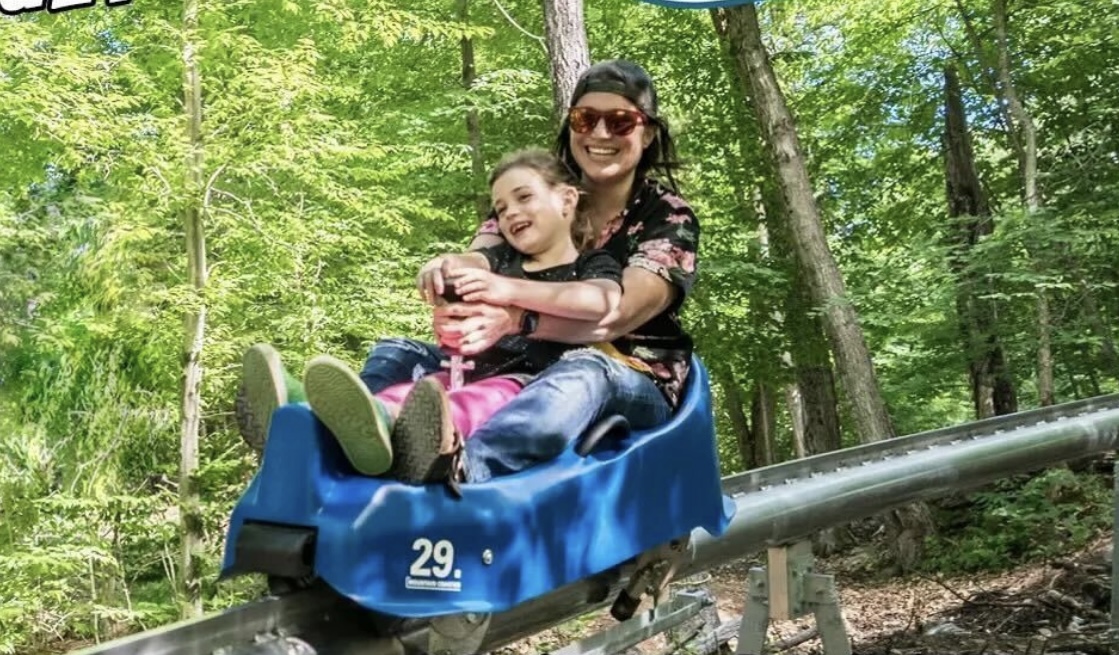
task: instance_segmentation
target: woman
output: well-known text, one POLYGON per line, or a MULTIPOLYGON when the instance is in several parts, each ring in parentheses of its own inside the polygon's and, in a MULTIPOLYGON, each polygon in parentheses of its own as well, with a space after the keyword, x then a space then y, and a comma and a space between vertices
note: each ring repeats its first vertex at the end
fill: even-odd
MULTIPOLYGON (((632 62, 614 60, 594 64, 579 79, 556 142, 555 152, 580 177, 586 193, 585 206, 597 238, 594 247, 608 251, 623 268, 623 295, 617 309, 599 321, 574 320, 520 308, 483 303, 453 303, 435 307, 435 327, 440 343, 470 358, 509 335, 573 344, 613 343, 615 354, 592 348, 575 350, 537 376, 491 418, 476 428, 467 442, 444 439, 434 426, 446 425, 445 410, 435 401, 415 408, 415 416, 427 412, 430 418, 412 438, 419 451, 396 476, 408 482, 430 482, 447 470, 455 479, 476 482, 519 471, 555 457, 599 418, 621 413, 634 429, 647 429, 666 422, 678 406, 692 351, 692 341, 680 324, 679 312, 695 280, 700 225, 690 207, 674 191, 675 150, 666 122, 659 116, 656 90, 647 72, 632 62), (461 460, 462 467, 441 465, 461 460)), ((444 355, 435 345, 396 337, 375 343, 360 375, 372 393, 440 371, 444 355)), ((456 271, 458 257, 442 255, 424 266, 417 281, 422 295, 432 303, 444 292, 444 278, 456 271)), ((270 416, 271 409, 289 398, 278 358, 266 364, 278 391, 266 398, 249 401, 258 411, 243 414, 246 418, 270 416)), ((477 249, 501 242, 492 218, 480 227, 471 247, 477 249)), ((266 435, 267 420, 258 423, 266 435)))
MULTIPOLYGON (((588 194, 586 206, 597 238, 594 247, 606 250, 623 266, 623 297, 618 309, 601 321, 577 321, 507 306, 459 303, 435 307, 435 326, 440 342, 468 356, 486 349, 500 337, 515 333, 529 338, 579 344, 608 341, 626 358, 623 362, 600 349, 574 350, 534 379, 475 432, 465 444, 443 442, 429 454, 434 460, 462 457, 461 478, 472 483, 512 473, 553 458, 602 416, 621 413, 634 429, 647 429, 666 422, 679 404, 692 352, 692 341, 680 324, 679 311, 695 280, 699 227, 692 209, 673 190, 674 147, 664 119, 659 117, 656 91, 648 74, 634 63, 616 60, 593 65, 579 80, 555 147, 558 155, 580 176, 588 194), (662 172, 668 187, 650 175, 662 172)), ((378 385, 388 372, 414 366, 431 366, 431 362, 415 356, 414 342, 392 342, 375 345, 362 374, 367 384, 378 385)), ((443 277, 454 270, 453 260, 436 258, 421 271, 419 286, 426 299, 442 293, 443 277)), ((418 458, 416 468, 403 476, 410 481, 432 482, 426 471, 447 470, 418 458)), ((481 226, 472 247, 484 247, 498 241, 492 219, 481 226)), ((428 409, 434 425, 445 421, 434 402, 428 409)))

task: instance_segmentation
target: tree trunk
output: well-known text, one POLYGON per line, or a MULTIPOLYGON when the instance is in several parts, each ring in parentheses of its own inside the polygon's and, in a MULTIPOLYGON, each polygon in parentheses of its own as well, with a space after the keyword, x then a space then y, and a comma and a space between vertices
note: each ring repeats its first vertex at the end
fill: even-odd
POLYGON ((781 318, 793 352, 786 353, 786 361, 790 363, 795 376, 795 391, 787 393, 794 424, 800 431, 799 439, 803 445, 797 456, 814 455, 839 449, 841 444, 838 404, 830 355, 823 327, 813 312, 811 293, 801 265, 790 242, 788 211, 778 194, 768 194, 776 211, 766 211, 765 215, 770 226, 768 230, 775 257, 785 263, 790 278, 781 318))
POLYGON ((743 470, 750 470, 758 467, 753 446, 753 437, 746 412, 742 391, 732 374, 727 373, 719 375, 720 383, 734 430, 740 456, 742 462, 743 470))
MULTIPOLYGON (((786 406, 792 424, 794 453, 797 459, 803 458, 808 455, 808 448, 806 434, 806 415, 803 397, 796 382, 785 385, 784 391, 786 406)), ((782 360, 788 368, 793 369, 795 365, 790 354, 786 352, 783 356, 782 360)))
POLYGON ((1052 351, 1051 350, 1051 314, 1047 295, 1044 289, 1038 289, 1036 293, 1038 329, 1038 348, 1037 352, 1038 366, 1038 388, 1039 402, 1041 406, 1049 406, 1055 404, 1052 351))
POLYGON ((1021 101, 1011 78, 1007 28, 1007 13, 1006 0, 993 0, 992 7, 998 50, 998 76, 1004 101, 1021 134, 1020 145, 1018 155, 1023 183, 1023 200, 1028 211, 1032 213, 1042 205, 1038 186, 1037 133, 1032 117, 1021 101))
POLYGON ((790 263, 790 282, 785 301, 785 329, 793 349, 791 356, 800 403, 802 427, 804 433, 805 455, 814 455, 839 449, 841 445, 840 425, 834 376, 826 337, 819 318, 813 314, 811 294, 801 266, 789 246, 787 235, 775 241, 777 251, 786 253, 785 257, 790 263))
MULTIPOLYGON (((1032 216, 1041 208, 1042 204, 1038 182, 1037 131, 1031 115, 1020 99, 1011 76, 1010 58, 1008 40, 1006 0, 992 0, 992 11, 998 55, 997 71, 1000 100, 1007 106, 1014 123, 1010 128, 1019 164, 1019 170, 1022 182, 1022 197, 1027 213, 1032 216)), ((1053 363, 1051 348, 1051 333, 1052 329, 1048 293, 1044 287, 1036 288, 1038 337, 1037 371, 1039 402, 1043 407, 1055 403, 1053 363)), ((1035 255, 1035 267, 1041 268, 1035 255)))
MULTIPOLYGON (((984 78, 996 94, 1001 96, 999 89, 999 78, 994 66, 988 65, 985 61, 982 39, 964 5, 962 0, 956 0, 955 4, 960 14, 963 24, 984 78)), ((1007 131, 1009 138, 1008 142, 1012 151, 1018 152, 1020 145, 1016 142, 1017 136, 1013 128, 1014 120, 1004 102, 998 104, 999 115, 1007 131)), ((966 60, 961 57, 958 62, 966 68, 966 60)))
POLYGON ((1085 318, 1093 332, 1100 341, 1100 348, 1099 355, 1103 370, 1109 375, 1119 381, 1119 354, 1117 354, 1115 343, 1109 327, 1101 318, 1094 292, 1089 286, 1085 280, 1081 280, 1082 306, 1085 318))
POLYGON ((199 460, 199 438, 201 415, 200 390, 203 371, 202 360, 206 315, 206 309, 203 291, 206 285, 207 272, 203 219, 203 147, 201 135, 202 114, 200 73, 196 57, 198 34, 198 0, 184 0, 183 39, 184 83, 184 107, 187 140, 185 204, 183 214, 189 283, 193 289, 192 299, 184 314, 183 369, 180 476, 179 483, 182 540, 180 577, 184 602, 182 614, 186 618, 202 615, 199 573, 203 531, 196 476, 199 460))
POLYGON ((798 387, 801 392, 803 399, 806 446, 806 455, 815 455, 840 449, 841 445, 836 393, 833 374, 830 365, 825 363, 811 363, 798 365, 797 370, 798 387))
MULTIPOLYGON (((759 219, 763 247, 770 247, 772 259, 786 270, 790 280, 783 311, 774 313, 779 322, 783 324, 793 352, 785 351, 780 358, 785 366, 794 372, 795 382, 786 385, 784 393, 792 424, 794 449, 798 458, 840 448, 840 427, 832 366, 825 334, 818 318, 812 315, 811 296, 802 267, 791 244, 789 210, 772 182, 759 185, 744 201, 752 204, 759 219)), ((754 106, 749 94, 750 74, 740 42, 731 41, 726 11, 711 9, 710 14, 718 36, 728 47, 732 67, 732 86, 745 99, 747 108, 754 106)), ((747 144, 755 143, 760 135, 749 127, 759 123, 754 121, 742 128, 741 153, 744 162, 761 158, 747 144)))
POLYGON ((753 199, 757 215, 762 219, 759 236, 764 248, 770 249, 771 258, 789 274, 789 280, 783 311, 774 312, 774 318, 784 326, 788 340, 795 352, 785 351, 781 357, 782 363, 794 373, 795 381, 787 385, 784 393, 793 429, 794 450, 798 458, 838 449, 840 442, 838 412, 831 366, 826 340, 818 320, 811 315, 812 308, 809 293, 788 236, 788 213, 778 194, 759 190, 753 199), (774 207, 768 209, 767 202, 774 207))
MULTIPOLYGON (((470 151, 473 188, 482 189, 485 185, 486 175, 482 150, 482 134, 477 110, 472 105, 468 97, 468 108, 466 112, 465 121, 470 151)), ((461 80, 464 89, 469 93, 476 77, 475 60, 472 39, 465 36, 460 41, 462 63, 461 80)), ((489 202, 486 195, 479 192, 475 194, 475 207, 480 218, 484 219, 489 213, 489 202)), ((469 25, 469 0, 457 0, 457 13, 459 21, 465 25, 469 25)))
POLYGON ((749 4, 726 8, 728 41, 732 44, 738 44, 748 72, 752 95, 765 139, 776 163, 778 179, 789 214, 794 248, 809 283, 814 304, 823 309, 824 322, 845 391, 851 404, 855 421, 863 442, 877 441, 895 436, 892 424, 878 386, 869 352, 854 309, 847 298, 841 273, 828 247, 792 117, 778 84, 762 42, 755 7, 749 4))
POLYGON ((971 249, 985 236, 993 233, 994 225, 986 195, 982 188, 977 172, 957 75, 952 66, 945 69, 946 123, 944 139, 948 216, 961 219, 954 231, 949 259, 950 266, 957 279, 957 308, 967 360, 976 417, 980 419, 1017 412, 1017 401, 1013 381, 1006 368, 1004 353, 997 335, 997 311, 994 301, 980 299, 982 295, 990 290, 984 276, 969 267, 971 249))
POLYGON ((569 105, 578 78, 591 64, 584 23, 582 0, 544 0, 545 32, 551 77, 553 82, 553 105, 557 120, 561 119, 569 105))
POLYGON ((759 380, 755 385, 751 407, 751 425, 753 453, 753 459, 758 467, 763 467, 774 463, 774 435, 776 428, 775 412, 776 408, 776 398, 767 385, 759 380))
MULTIPOLYGON (((828 247, 792 117, 778 84, 762 41, 755 6, 749 3, 713 12, 716 28, 726 39, 737 70, 744 71, 764 138, 776 168, 783 201, 787 208, 794 251, 809 288, 813 304, 822 309, 824 326, 861 440, 871 442, 894 437, 894 430, 877 382, 869 352, 855 312, 848 299, 840 271, 828 247)), ((893 549, 900 569, 909 569, 919 557, 924 534, 932 529, 931 515, 925 503, 917 503, 886 514, 893 538, 893 549)))

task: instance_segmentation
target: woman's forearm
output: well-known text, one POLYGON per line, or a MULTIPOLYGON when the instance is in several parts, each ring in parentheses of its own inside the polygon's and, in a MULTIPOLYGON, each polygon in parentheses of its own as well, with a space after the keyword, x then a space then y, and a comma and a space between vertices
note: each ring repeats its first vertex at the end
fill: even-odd
POLYGON ((532 339, 551 341, 570 344, 588 344, 612 341, 611 332, 606 324, 606 320, 583 320, 564 318, 546 314, 541 314, 537 328, 531 335, 532 339))

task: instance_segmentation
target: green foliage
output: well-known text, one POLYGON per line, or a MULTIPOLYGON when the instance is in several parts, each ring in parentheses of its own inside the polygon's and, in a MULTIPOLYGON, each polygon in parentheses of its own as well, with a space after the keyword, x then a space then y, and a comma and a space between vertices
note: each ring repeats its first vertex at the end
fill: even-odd
MULTIPOLYGON (((166 622, 176 615, 182 311, 198 300, 188 286, 180 211, 189 200, 204 202, 209 274, 202 396, 201 488, 206 608, 222 608, 259 593, 259 581, 215 582, 226 517, 256 465, 232 429, 232 398, 242 351, 258 340, 275 343, 295 374, 310 355, 328 351, 357 365, 374 339, 389 335, 430 336, 430 317, 412 289, 414 272, 428 256, 464 245, 477 220, 474 199, 487 191, 472 169, 464 113, 471 108, 480 117, 484 167, 515 147, 551 145, 554 129, 541 4, 524 0, 472 4, 465 24, 449 3, 264 0, 232 3, 202 2, 197 35, 203 90, 204 198, 187 197, 179 6, 146 4, 4 18, 0 36, 0 436, 0 652, 23 652, 61 640, 101 638, 166 622), (460 36, 473 37, 478 78, 462 86, 460 36)), ((1037 291, 1051 298, 1059 397, 1068 398, 1119 389, 1119 372, 1105 352, 1119 314, 1118 209, 1119 47, 1110 10, 1100 2, 1024 3, 1011 14, 1015 83, 1039 125, 1044 213, 1019 212, 1018 175, 987 74, 992 60, 985 3, 963 2, 984 43, 973 49, 955 2, 799 0, 761 5, 763 30, 796 121, 830 240, 867 337, 899 434, 967 421, 972 412, 945 243, 952 230, 944 202, 941 70, 949 61, 960 65, 981 177, 994 205, 996 230, 973 248, 965 264, 993 283, 1001 337, 1023 406, 1033 405, 1037 291)), ((672 125, 685 166, 678 178, 703 227, 700 283, 683 316, 713 374, 722 461, 728 473, 739 466, 728 390, 741 390, 749 413, 750 392, 760 381, 776 394, 793 378, 781 356, 802 347, 782 317, 794 269, 754 202, 773 191, 771 165, 761 149, 754 118, 705 12, 670 9, 630 0, 602 0, 585 8, 593 59, 622 56, 642 62, 658 81, 662 113, 672 125)), ((1014 496, 984 495, 981 526, 938 546, 942 565, 968 568, 1042 551, 1020 539, 1032 529, 1054 531, 1073 506, 1043 503, 1047 493, 1081 495, 1092 508, 1102 497, 1089 482, 1063 480, 1059 471, 1033 480, 1014 496)), ((1096 525, 1091 513, 1071 518, 1055 543, 1073 544, 1096 525)), ((778 403, 776 453, 793 453, 789 413, 778 403)), ((859 438, 845 421, 844 444, 859 438)))
POLYGON ((925 557, 921 564, 926 571, 944 573, 1005 569, 1031 561, 1056 556, 1082 547, 1112 525, 1112 494, 1107 481, 1097 475, 1075 474, 1066 468, 1058 468, 1030 477, 1022 476, 997 482, 988 490, 975 493, 971 498, 974 505, 956 521, 957 527, 947 529, 927 540, 925 557))

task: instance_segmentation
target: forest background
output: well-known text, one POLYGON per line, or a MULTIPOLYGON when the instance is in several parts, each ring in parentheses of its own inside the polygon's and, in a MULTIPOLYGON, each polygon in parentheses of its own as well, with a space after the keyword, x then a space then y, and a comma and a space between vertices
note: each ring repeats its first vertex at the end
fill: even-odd
MULTIPOLYGON (((550 144, 556 129, 556 98, 587 58, 628 57, 650 69, 687 168, 678 177, 702 224, 700 284, 684 315, 712 376, 722 462, 727 473, 808 454, 1119 389, 1119 360, 1114 343, 1119 281, 1119 11, 1107 0, 847 0, 791 0, 708 11, 675 9, 629 0, 443 0, 418 6, 409 0, 186 0, 183 6, 137 0, 129 5, 0 17, 0 652, 54 651, 242 602, 260 591, 258 580, 215 583, 227 515, 258 463, 237 435, 232 413, 241 352, 256 341, 275 343, 296 373, 311 354, 330 353, 358 365, 374 339, 394 334, 431 338, 429 315, 414 289, 414 273, 433 254, 463 248, 486 205, 486 172, 504 152, 550 144)), ((1106 487, 1063 470, 989 490, 964 531, 931 533, 917 567, 991 567, 1085 539, 1106 524, 1106 487)))

